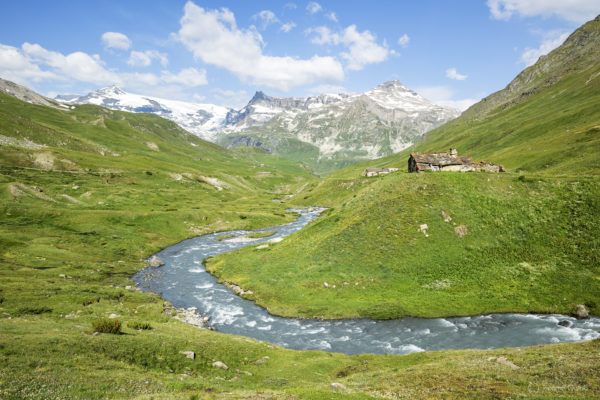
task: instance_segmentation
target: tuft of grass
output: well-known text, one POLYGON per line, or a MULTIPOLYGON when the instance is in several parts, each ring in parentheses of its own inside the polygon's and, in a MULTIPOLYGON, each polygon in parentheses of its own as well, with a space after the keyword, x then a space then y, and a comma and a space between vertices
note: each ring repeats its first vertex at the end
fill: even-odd
POLYGON ((143 322, 134 320, 130 320, 127 324, 128 327, 137 330, 151 330, 152 328, 151 324, 148 322, 143 322))
POLYGON ((117 319, 102 318, 92 322, 92 327, 94 332, 105 333, 116 334, 120 334, 122 326, 121 322, 117 319))
POLYGON ((52 309, 44 306, 39 306, 41 307, 23 307, 18 309, 17 311, 17 315, 38 315, 52 312, 52 309))
POLYGON ((262 232, 252 232, 245 236, 248 238, 262 238, 271 236, 275 234, 277 232, 275 231, 264 231, 262 232))

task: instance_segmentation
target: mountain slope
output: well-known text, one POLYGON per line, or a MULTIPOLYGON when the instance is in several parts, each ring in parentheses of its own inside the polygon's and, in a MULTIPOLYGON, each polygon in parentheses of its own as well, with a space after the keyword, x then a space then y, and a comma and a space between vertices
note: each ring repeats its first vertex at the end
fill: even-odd
POLYGON ((208 268, 220 278, 238 283, 246 290, 251 290, 255 301, 277 314, 342 318, 364 317, 393 318, 409 315, 425 317, 507 312, 570 313, 576 304, 585 304, 596 315, 600 310, 600 238, 600 175, 600 17, 576 30, 566 43, 523 72, 505 90, 488 97, 455 120, 425 135, 425 139, 410 149, 388 157, 347 167, 306 188, 290 203, 328 205, 330 211, 296 235, 266 250, 247 249, 209 259, 208 268), (443 151, 452 146, 476 158, 506 165, 508 174, 440 172, 414 174, 406 172, 409 151, 443 151), (359 175, 366 166, 398 167, 402 170, 382 177, 364 178, 359 175), (267 279, 276 271, 286 277, 285 283, 267 279))
POLYGON ((487 97, 467 110, 458 118, 426 134, 423 139, 410 149, 383 159, 367 163, 358 164, 347 170, 337 172, 338 176, 356 176, 366 165, 393 166, 405 168, 410 152, 443 151, 451 147, 457 147, 460 154, 468 154, 477 159, 482 159, 504 165, 508 170, 556 175, 600 174, 600 16, 576 30, 562 45, 519 74, 506 88, 487 97))
POLYGON ((243 143, 260 143, 260 146, 292 159, 309 163, 318 173, 324 173, 344 166, 362 159, 372 159, 397 152, 411 145, 424 133, 459 115, 458 111, 434 105, 413 91, 406 88, 398 81, 389 81, 369 91, 359 94, 321 95, 304 99, 280 99, 257 94, 250 105, 266 109, 271 104, 283 103, 283 109, 260 127, 249 125, 244 130, 219 136, 218 143, 228 147, 243 143))
POLYGON ((175 122, 183 128, 205 140, 214 141, 216 131, 222 128, 225 124, 227 116, 231 109, 210 104, 200 104, 163 99, 156 97, 145 96, 128 93, 115 86, 110 86, 82 96, 74 95, 58 95, 55 99, 65 104, 90 104, 99 105, 111 109, 139 113, 151 113, 175 122))

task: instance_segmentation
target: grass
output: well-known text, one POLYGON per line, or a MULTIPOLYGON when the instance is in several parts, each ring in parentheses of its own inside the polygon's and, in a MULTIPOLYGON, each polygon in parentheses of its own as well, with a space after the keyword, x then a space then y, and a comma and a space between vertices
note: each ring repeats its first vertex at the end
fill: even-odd
MULTIPOLYGON (((118 319, 102 318, 92 322, 92 327, 94 332, 102 333, 119 334, 121 333, 122 324, 118 319)), ((129 322, 128 325, 129 327, 129 322)))
POLYGON ((483 173, 432 173, 418 174, 396 173, 384 177, 349 180, 327 179, 309 186, 295 198, 307 204, 332 207, 329 211, 301 231, 266 249, 245 248, 209 259, 206 267, 214 274, 254 292, 253 299, 273 313, 286 316, 337 318, 367 317, 385 319, 406 316, 434 317, 509 312, 570 313, 575 303, 587 304, 592 313, 599 314, 600 297, 599 242, 596 234, 600 229, 600 220, 589 216, 600 214, 600 184, 596 177, 568 179, 483 173), (454 230, 462 224, 469 232, 461 239, 454 230), (441 211, 450 214, 452 221, 445 222, 441 211), (428 225, 427 235, 418 229, 423 223, 428 225))
POLYGON ((275 234, 277 232, 275 231, 264 231, 260 232, 253 232, 246 235, 244 236, 247 238, 262 238, 271 236, 275 234))
MULTIPOLYGON (((251 149, 224 150, 187 134, 168 121, 149 115, 132 115, 85 105, 69 112, 26 104, 0 93, 0 134, 46 146, 42 149, 4 146, 0 150, 0 366, 0 398, 7 399, 84 399, 297 398, 496 398, 500 397, 591 398, 600 397, 599 341, 514 349, 417 353, 406 356, 349 355, 292 351, 255 340, 198 329, 172 318, 171 307, 156 294, 137 292, 128 277, 145 266, 144 259, 160 249, 194 235, 234 229, 256 229, 292 221, 294 214, 285 212, 288 206, 270 200, 306 187, 293 201, 319 205, 329 202, 333 208, 309 228, 321 239, 326 239, 325 228, 342 224, 344 215, 353 218, 378 196, 377 184, 391 193, 399 178, 347 181, 329 180, 316 182, 304 166, 251 149), (121 323, 121 334, 94 334, 93 322, 105 320, 113 314, 121 323), (520 367, 517 371, 493 361, 502 355, 520 367), (211 366, 218 360, 230 367, 227 371, 211 366), (331 382, 344 384, 345 389, 332 389, 331 382), (194 361, 179 352, 194 351, 194 361), (362 204, 351 214, 348 209, 362 204)), ((523 186, 534 182, 504 180, 494 186, 499 200, 524 197, 527 190, 547 190, 558 203, 548 203, 552 212, 574 198, 573 191, 580 191, 582 204, 594 211, 598 196, 583 179, 579 185, 563 184, 564 194, 548 182, 539 189, 523 186), (519 188, 514 196, 507 185, 519 188)), ((572 217, 573 239, 595 227, 596 222, 575 213, 572 217)), ((468 216, 450 210, 454 218, 468 225, 471 233, 478 231, 468 216)), ((588 238, 581 235, 579 242, 570 239, 564 244, 578 244, 587 258, 588 238)), ((289 238, 268 248, 278 251, 288 244, 301 243, 289 238)), ((445 224, 431 221, 432 234, 445 224)), ((478 188, 484 181, 472 181, 469 186, 478 188)), ((431 204, 437 196, 428 193, 431 204)), ((530 213, 539 215, 533 204, 530 213)))

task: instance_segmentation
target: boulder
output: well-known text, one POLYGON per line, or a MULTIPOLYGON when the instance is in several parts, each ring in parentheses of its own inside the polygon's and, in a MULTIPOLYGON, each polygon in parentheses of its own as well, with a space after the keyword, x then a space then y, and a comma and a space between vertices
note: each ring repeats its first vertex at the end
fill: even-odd
POLYGON ((563 321, 559 321, 558 324, 560 326, 566 327, 570 327, 571 326, 571 322, 567 320, 561 320, 563 321))
POLYGON ((164 262, 159 258, 155 255, 148 260, 148 265, 149 267, 153 267, 155 268, 160 267, 164 265, 164 262))
POLYGON ((215 361, 212 365, 213 367, 222 369, 227 370, 230 368, 227 365, 220 361, 215 361))
POLYGON ((587 310, 583 304, 577 304, 574 308, 573 312, 572 314, 578 319, 587 319, 589 318, 589 314, 587 310))
POLYGON ((459 225, 454 228, 456 235, 462 238, 467 235, 468 231, 466 225, 459 225))
POLYGON ((179 354, 185 355, 187 359, 188 358, 194 360, 195 358, 195 353, 192 351, 179 351, 179 354))

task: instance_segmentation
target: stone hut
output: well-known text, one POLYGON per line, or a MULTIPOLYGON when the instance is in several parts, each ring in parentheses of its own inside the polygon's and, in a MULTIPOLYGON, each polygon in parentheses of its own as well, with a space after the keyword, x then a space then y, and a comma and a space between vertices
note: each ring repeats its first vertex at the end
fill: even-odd
POLYGON ((482 171, 495 172, 506 172, 503 166, 490 163, 484 161, 476 162, 469 156, 459 156, 456 148, 451 148, 449 152, 431 153, 414 153, 410 155, 408 162, 408 172, 440 171, 455 171, 466 172, 473 171, 478 172, 482 171))
POLYGON ((362 176, 371 177, 373 176, 384 175, 398 170, 398 168, 381 168, 369 167, 371 168, 366 168, 361 175, 362 176))

